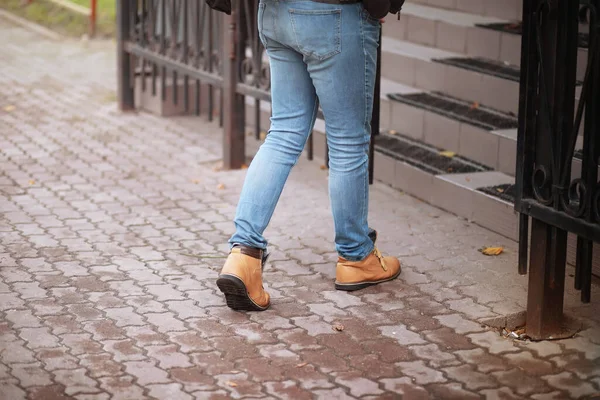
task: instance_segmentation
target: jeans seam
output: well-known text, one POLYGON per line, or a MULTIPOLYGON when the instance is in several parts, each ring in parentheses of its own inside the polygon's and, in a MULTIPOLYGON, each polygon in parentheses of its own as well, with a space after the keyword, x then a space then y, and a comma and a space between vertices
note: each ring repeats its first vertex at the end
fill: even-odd
MULTIPOLYGON (((365 33, 363 23, 363 19, 359 18, 360 22, 361 30, 361 39, 363 48, 364 66, 364 76, 365 82, 364 89, 365 111, 364 109, 365 117, 363 125, 366 129, 368 121, 367 122, 368 114, 368 89, 367 91, 368 83, 368 76, 367 65, 368 61, 366 52, 365 41, 365 33)), ((366 189, 364 194, 362 216, 366 216, 368 226, 368 209, 367 205, 368 199, 368 170, 365 176, 366 184, 366 189)), ((359 17, 362 17, 360 14, 359 17)))

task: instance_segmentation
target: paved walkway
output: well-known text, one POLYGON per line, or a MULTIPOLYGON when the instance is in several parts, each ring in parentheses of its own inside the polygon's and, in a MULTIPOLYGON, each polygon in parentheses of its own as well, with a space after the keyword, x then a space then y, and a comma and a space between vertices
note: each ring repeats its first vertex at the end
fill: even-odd
POLYGON ((0 399, 216 399, 220 398, 335 399, 425 399, 547 399, 590 398, 600 391, 600 289, 594 286, 594 304, 582 306, 573 290, 568 290, 567 311, 585 321, 585 329, 575 338, 553 342, 514 342, 479 324, 478 320, 524 309, 527 279, 516 274, 516 244, 381 185, 372 186, 371 224, 379 230, 382 250, 402 256, 404 267, 400 280, 352 294, 336 292, 333 287, 335 253, 332 244, 332 227, 327 198, 327 176, 318 163, 302 160, 292 175, 268 233, 274 251, 264 276, 274 301, 271 310, 261 313, 230 312, 214 283, 221 264, 244 171, 220 172, 214 168, 220 157, 220 130, 198 118, 163 119, 149 114, 120 114, 116 109, 114 43, 52 42, 0 20, 0 135, 0 399), (485 257, 476 250, 485 245, 505 245, 507 252, 496 258, 485 257))

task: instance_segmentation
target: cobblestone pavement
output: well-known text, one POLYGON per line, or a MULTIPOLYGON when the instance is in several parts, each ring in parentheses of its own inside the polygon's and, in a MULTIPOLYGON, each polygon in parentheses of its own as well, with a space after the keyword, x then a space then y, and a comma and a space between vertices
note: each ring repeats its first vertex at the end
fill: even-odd
POLYGON ((273 308, 264 313, 239 313, 228 310, 214 283, 221 264, 244 171, 222 172, 214 169, 220 158, 220 130, 198 118, 165 119, 147 114, 122 114, 116 111, 114 43, 51 42, 0 20, 0 197, 0 399, 175 399, 239 398, 412 399, 524 399, 591 398, 600 391, 600 323, 598 310, 600 291, 594 286, 595 303, 581 306, 572 290, 568 290, 567 311, 586 322, 582 333, 571 339, 544 343, 514 342, 481 325, 481 319, 524 309, 526 278, 516 275, 516 244, 379 184, 372 187, 372 223, 380 232, 382 250, 402 256, 405 268, 399 280, 352 294, 336 292, 333 287, 335 257, 326 188, 327 176, 318 163, 302 160, 292 175, 268 233, 273 254, 264 276, 273 298, 273 308), (488 259, 476 251, 483 245, 506 245, 506 254, 488 259), (341 323, 343 331, 331 329, 341 323))

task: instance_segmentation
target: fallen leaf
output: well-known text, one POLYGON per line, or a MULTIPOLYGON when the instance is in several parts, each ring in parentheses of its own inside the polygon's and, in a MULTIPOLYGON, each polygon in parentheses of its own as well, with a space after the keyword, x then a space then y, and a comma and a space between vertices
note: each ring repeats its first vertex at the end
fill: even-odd
POLYGON ((500 193, 503 193, 504 191, 504 189, 502 188, 496 188, 496 191, 500 193))
POLYGON ((227 381, 226 384, 231 387, 237 387, 238 385, 238 384, 232 381, 227 381))
POLYGON ((248 167, 248 165, 246 164, 242 164, 241 167, 241 169, 247 169, 248 167))
POLYGON ((439 153, 440 155, 448 158, 452 158, 456 156, 456 153, 452 151, 440 151, 439 153))
POLYGON ((470 107, 470 110, 478 109, 480 106, 478 102, 473 102, 470 107))
POLYGON ((305 362, 303 363, 297 364, 296 366, 297 368, 301 368, 307 365, 309 363, 305 362))
POLYGON ((320 168, 322 170, 326 170, 327 168, 327 166, 325 165, 321 165, 320 168))
POLYGON ((263 131, 261 131, 259 135, 260 140, 265 140, 267 135, 267 133, 263 131))
POLYGON ((241 372, 237 370, 233 370, 229 372, 231 373, 229 374, 238 374, 241 372))
POLYGON ((13 105, 8 105, 4 107, 4 109, 6 112, 10 112, 15 110, 17 108, 13 105))
POLYGON ((35 184, 35 180, 29 180, 29 185, 34 185, 35 184))
POLYGON ((332 326, 333 330, 338 331, 340 332, 344 330, 344 326, 341 324, 337 324, 332 326))
POLYGON ((197 184, 201 181, 198 179, 194 179, 191 181, 195 184, 197 184))
POLYGON ((453 168, 451 167, 450 167, 446 170, 449 172, 453 172, 453 168))
POLYGON ((389 133, 390 135, 394 135, 398 134, 398 132, 394 130, 390 130, 389 133))
POLYGON ((221 190, 225 189, 225 185, 222 183, 220 183, 217 187, 217 189, 221 190))
POLYGON ((504 250, 504 248, 502 247, 485 247, 480 250, 482 254, 489 256, 497 256, 501 254, 504 250))

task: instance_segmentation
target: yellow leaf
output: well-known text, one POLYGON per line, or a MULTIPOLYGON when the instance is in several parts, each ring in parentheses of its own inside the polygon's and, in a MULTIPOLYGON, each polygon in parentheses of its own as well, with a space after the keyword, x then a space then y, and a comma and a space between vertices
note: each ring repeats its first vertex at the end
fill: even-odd
POLYGON ((338 331, 342 331, 344 330, 344 326, 341 324, 337 324, 332 326, 333 330, 338 331))
POLYGON ((305 362, 303 363, 297 364, 296 366, 297 368, 301 368, 307 365, 309 363, 305 362))
POLYGON ((321 165, 320 168, 322 170, 326 170, 327 168, 327 166, 325 165, 321 165))
POLYGON ((504 248, 502 247, 485 247, 480 250, 484 255, 491 256, 497 256, 501 254, 504 250, 504 248))
POLYGON ((263 131, 261 131, 259 135, 260 140, 265 140, 267 135, 267 133, 263 131))
POLYGON ((35 180, 29 180, 29 185, 34 185, 35 184, 35 180))
POLYGON ((504 189, 500 188, 495 189, 498 191, 496 192, 503 193, 504 191, 504 189))
POLYGON ((247 169, 248 167, 248 165, 246 164, 242 164, 241 167, 241 169, 247 169))
POLYGON ((217 189, 221 190, 225 189, 225 185, 222 183, 220 183, 217 187, 217 189))
POLYGON ((6 112, 10 112, 15 110, 17 108, 13 105, 8 105, 4 107, 4 109, 6 112))
POLYGON ((478 102, 473 102, 470 107, 471 110, 478 109, 480 105, 479 104, 478 102))
POLYGON ((391 135, 396 135, 398 132, 394 130, 390 130, 389 133, 391 135))
POLYGON ((232 381, 227 381, 226 384, 231 387, 237 387, 238 385, 238 384, 232 381))
POLYGON ((452 158, 456 156, 456 153, 452 151, 441 151, 439 154, 443 156, 448 158, 452 158))
POLYGON ((233 370, 229 372, 231 373, 229 374, 238 374, 241 372, 237 370, 233 370))

